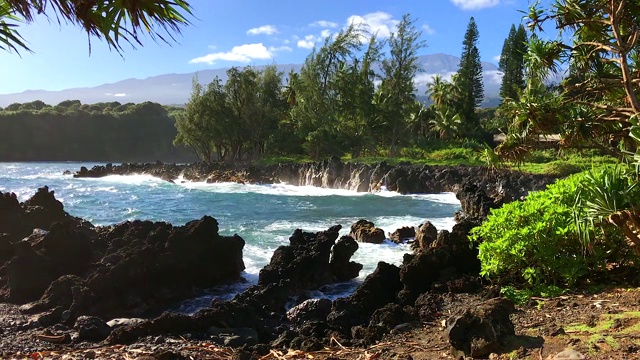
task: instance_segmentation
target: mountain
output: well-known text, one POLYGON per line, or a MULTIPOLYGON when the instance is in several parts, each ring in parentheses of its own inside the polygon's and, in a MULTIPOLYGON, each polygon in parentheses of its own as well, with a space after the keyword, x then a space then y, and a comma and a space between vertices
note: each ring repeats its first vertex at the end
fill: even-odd
MULTIPOLYGON (((12 103, 22 103, 37 100, 53 105, 65 100, 76 99, 88 104, 100 102, 118 101, 122 103, 151 101, 169 105, 178 105, 183 104, 188 100, 191 90, 193 77, 197 74, 199 81, 205 84, 211 82, 217 75, 224 82, 227 78, 226 74, 227 68, 220 68, 184 74, 167 74, 155 76, 144 79, 128 79, 109 84, 105 84, 94 87, 65 89, 60 91, 30 90, 19 93, 0 95, 0 107, 5 107, 12 103)), ((433 75, 440 74, 447 79, 457 71, 459 58, 451 55, 443 54, 420 55, 419 60, 423 70, 416 76, 415 80, 418 90, 417 95, 424 95, 428 83, 433 75)), ((486 103, 498 97, 501 77, 497 67, 491 63, 483 62, 484 82, 486 103)), ((277 65, 278 69, 286 74, 291 70, 298 72, 303 64, 277 65)))

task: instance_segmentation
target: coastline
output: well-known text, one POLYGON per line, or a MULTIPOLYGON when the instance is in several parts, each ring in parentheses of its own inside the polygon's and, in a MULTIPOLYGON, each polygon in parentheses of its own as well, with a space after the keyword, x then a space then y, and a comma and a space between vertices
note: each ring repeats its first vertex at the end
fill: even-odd
MULTIPOLYGON (((16 354, 22 349, 46 350, 77 349, 98 344, 119 345, 140 342, 159 342, 158 338, 187 337, 197 341, 208 339, 225 346, 227 339, 241 337, 243 341, 231 343, 256 357, 266 355, 265 350, 294 348, 304 351, 314 351, 337 344, 365 348, 372 346, 400 326, 416 327, 415 320, 432 321, 441 308, 430 301, 432 294, 471 294, 488 299, 495 290, 481 284, 476 249, 470 248, 465 234, 481 220, 491 206, 497 206, 505 197, 498 199, 488 196, 478 183, 458 183, 478 169, 415 167, 391 167, 383 176, 403 184, 421 174, 434 174, 441 177, 436 186, 422 179, 426 189, 455 188, 465 213, 451 231, 439 231, 426 223, 416 234, 418 246, 413 254, 407 254, 402 265, 398 266, 381 263, 349 297, 333 301, 305 301, 304 290, 313 290, 321 285, 357 276, 357 265, 349 260, 359 245, 348 236, 338 240, 335 228, 316 233, 294 232, 289 245, 277 249, 268 265, 261 270, 258 284, 228 301, 213 301, 210 307, 190 316, 168 313, 158 316, 145 316, 148 320, 116 328, 102 326, 113 316, 136 317, 144 314, 130 305, 113 303, 114 297, 103 291, 104 275, 114 272, 100 270, 101 266, 87 264, 88 269, 73 270, 76 277, 63 276, 49 284, 40 285, 41 297, 31 294, 25 306, 6 310, 23 319, 7 325, 5 345, 14 344, 7 356, 16 354), (102 328, 103 333, 96 337, 81 336, 83 322, 92 321, 90 328, 102 328), (286 312, 285 304, 297 295, 298 313, 286 312), (51 344, 50 339, 60 339, 61 344, 51 344), (35 338, 37 343, 28 345, 35 338)), ((163 294, 170 288, 174 296, 186 298, 194 294, 188 287, 196 285, 203 289, 211 284, 184 284, 185 276, 172 276, 174 264, 183 262, 174 256, 184 250, 183 260, 205 251, 202 247, 172 248, 172 236, 200 233, 203 226, 212 235, 218 227, 215 219, 203 219, 178 228, 167 224, 135 221, 91 230, 82 227, 82 219, 71 219, 47 189, 42 189, 33 198, 20 205, 7 194, 11 206, 33 225, 33 215, 49 214, 38 227, 50 231, 33 237, 26 244, 18 241, 22 234, 8 242, 17 251, 17 246, 27 246, 39 256, 64 264, 51 249, 70 246, 59 235, 63 229, 72 238, 71 248, 85 249, 87 233, 93 244, 94 264, 109 264, 118 258, 134 262, 127 265, 138 266, 133 259, 150 256, 146 247, 151 245, 163 254, 165 270, 159 269, 152 263, 145 265, 146 281, 153 279, 151 288, 146 292, 134 284, 124 285, 131 277, 127 274, 119 280, 135 298, 142 299, 151 315, 178 298, 148 297, 153 293, 163 294), (177 296, 174 289, 177 283, 187 286, 177 296), (72 224, 62 229, 59 220, 72 224)), ((322 164, 282 167, 274 167, 282 179, 287 174, 300 182, 321 177, 326 184, 345 184, 343 175, 347 165, 329 161, 322 164)), ((179 176, 174 165, 155 164, 134 166, 126 165, 120 169, 138 169, 142 166, 161 176, 163 172, 179 176)), ((265 178, 247 174, 265 175, 265 170, 236 169, 232 172, 222 172, 222 176, 241 174, 252 181, 265 178)), ((509 178, 509 174, 487 174, 485 182, 502 179, 521 186, 523 177, 509 178)), ((365 171, 380 174, 385 164, 355 169, 361 174, 365 171)), ((212 250, 232 259, 228 251, 212 250)), ((515 189, 509 196, 517 196, 523 189, 515 189)), ((8 282, 19 284, 24 283, 15 279, 8 282)), ((16 303, 15 297, 5 299, 16 303)), ((210 179, 212 173, 202 173, 210 179)), ((229 277, 237 276, 237 269, 229 277)))

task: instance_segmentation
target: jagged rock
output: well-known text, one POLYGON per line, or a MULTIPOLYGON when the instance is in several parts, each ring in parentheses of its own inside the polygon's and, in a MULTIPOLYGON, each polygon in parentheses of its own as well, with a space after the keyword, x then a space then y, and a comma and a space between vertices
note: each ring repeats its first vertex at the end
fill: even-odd
POLYGON ((0 233, 7 234, 8 238, 7 240, 11 242, 16 242, 27 236, 31 233, 33 228, 26 218, 15 193, 4 193, 0 192, 0 233))
POLYGON ((325 320, 331 311, 332 303, 329 299, 309 299, 290 309, 287 313, 287 318, 292 322, 296 324, 301 324, 310 320, 325 320))
POLYGON ((442 231, 438 235, 438 240, 425 250, 414 255, 405 254, 402 267, 400 271, 400 278, 404 287, 399 296, 400 301, 405 304, 413 304, 419 295, 430 290, 436 281, 450 281, 453 277, 468 274, 479 276, 480 266, 476 248, 470 248, 467 236, 469 232, 476 224, 465 222, 454 226, 451 233, 442 231))
POLYGON ((19 304, 23 304, 40 298, 49 285, 55 278, 50 269, 47 259, 36 252, 26 240, 22 240, 15 244, 16 252, 16 256, 11 259, 7 265, 7 280, 8 301, 19 304))
POLYGON ((75 323, 74 329, 78 332, 80 340, 93 341, 101 341, 105 339, 111 334, 112 328, 100 318, 92 316, 79 316, 75 323))
POLYGON ((503 298, 495 298, 474 306, 467 309, 464 313, 449 320, 447 331, 450 343, 452 347, 452 354, 457 357, 471 356, 475 358, 488 356, 491 353, 497 351, 504 341, 515 334, 514 327, 509 318, 510 314, 516 310, 512 302, 503 298))
POLYGON ((357 277, 362 269, 363 265, 349 260, 359 247, 357 242, 351 236, 342 236, 333 247, 330 261, 331 271, 334 277, 335 281, 340 282, 347 281, 357 277))
POLYGON ((408 312, 397 304, 389 303, 375 311, 372 315, 368 326, 362 331, 354 332, 369 344, 374 343, 382 338, 384 334, 391 332, 397 325, 404 324, 413 320, 414 318, 411 313, 408 312))
POLYGON ((0 266, 13 257, 15 253, 14 247, 11 234, 0 233, 0 266))
POLYGON ((359 220, 351 226, 351 231, 349 235, 354 239, 360 242, 371 243, 377 244, 382 243, 385 239, 385 235, 383 230, 375 227, 373 223, 363 219, 359 220))
POLYGON ((73 308, 78 308, 83 301, 85 305, 94 299, 80 299, 78 298, 81 292, 73 288, 82 288, 86 286, 85 282, 80 277, 73 275, 64 275, 52 282, 43 295, 39 300, 21 306, 20 309, 23 313, 31 314, 36 313, 59 306, 65 309, 70 309, 75 301, 77 305, 73 308))
POLYGON ((467 181, 463 185, 460 190, 456 193, 456 197, 460 200, 462 211, 465 216, 473 219, 481 221, 485 219, 489 213, 490 209, 497 208, 501 206, 503 202, 492 198, 487 195, 485 191, 480 188, 477 184, 471 181, 467 181))
POLYGON ((444 302, 441 294, 428 292, 420 295, 416 300, 414 304, 415 309, 419 317, 420 321, 424 322, 428 322, 433 320, 441 310, 442 306, 444 302))
POLYGON ((349 297, 337 299, 333 305, 332 311, 327 318, 327 322, 333 327, 339 330, 344 334, 350 334, 351 327, 368 323, 370 316, 378 309, 387 304, 395 301, 396 295, 402 287, 399 276, 400 269, 396 266, 383 262, 379 262, 375 271, 366 277, 362 284, 349 297))
POLYGON ((294 233, 289 240, 291 245, 279 247, 274 253, 269 264, 260 270, 258 284, 263 285, 277 283, 281 280, 290 280, 294 288, 300 291, 317 288, 323 285, 338 281, 345 281, 357 277, 362 266, 348 261, 357 247, 348 239, 342 239, 334 247, 341 225, 331 227, 326 231, 314 233, 308 233, 298 229, 294 233), (332 248, 334 248, 332 257, 332 248))
POLYGON ((49 187, 45 186, 38 189, 36 193, 22 204, 25 211, 25 216, 34 228, 39 228, 47 230, 56 222, 64 220, 68 215, 64 210, 62 203, 55 198, 54 191, 49 191, 49 187))
POLYGON ((181 227, 174 227, 167 223, 143 221, 125 222, 109 229, 104 235, 109 245, 99 266, 87 275, 87 285, 100 301, 93 308, 94 312, 106 318, 122 316, 139 316, 148 311, 159 309, 178 299, 182 299, 193 294, 195 289, 211 287, 222 282, 237 280, 244 269, 242 254, 244 240, 238 236, 226 237, 218 235, 218 222, 208 215, 199 220, 192 221, 181 227))
POLYGON ((406 226, 396 230, 392 233, 389 234, 389 238, 392 242, 397 243, 401 243, 405 242, 410 239, 414 238, 416 236, 416 232, 414 227, 406 227, 406 226))
POLYGON ((436 228, 431 222, 427 221, 419 226, 415 236, 415 240, 411 247, 414 249, 426 249, 436 240, 438 232, 436 228))

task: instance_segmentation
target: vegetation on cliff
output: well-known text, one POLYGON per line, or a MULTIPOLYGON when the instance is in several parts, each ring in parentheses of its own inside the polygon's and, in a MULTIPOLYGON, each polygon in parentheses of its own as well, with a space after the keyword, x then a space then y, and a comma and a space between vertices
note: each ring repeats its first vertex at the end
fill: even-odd
POLYGON ((186 149, 172 146, 171 141, 176 136, 175 121, 171 115, 176 109, 149 102, 139 104, 101 103, 88 105, 76 100, 69 100, 54 106, 50 106, 40 101, 21 104, 12 104, 0 112, 0 161, 146 161, 165 160, 184 161, 192 158, 186 149))

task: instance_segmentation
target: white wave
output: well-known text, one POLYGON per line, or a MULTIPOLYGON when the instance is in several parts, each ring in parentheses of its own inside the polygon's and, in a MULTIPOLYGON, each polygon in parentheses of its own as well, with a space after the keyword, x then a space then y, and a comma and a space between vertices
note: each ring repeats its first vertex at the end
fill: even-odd
POLYGON ((168 182, 154 176, 146 174, 132 174, 128 175, 110 175, 102 177, 96 178, 78 178, 83 181, 94 182, 102 182, 122 184, 131 185, 147 185, 156 186, 160 184, 167 184, 168 182))

